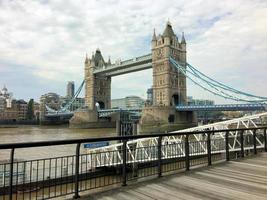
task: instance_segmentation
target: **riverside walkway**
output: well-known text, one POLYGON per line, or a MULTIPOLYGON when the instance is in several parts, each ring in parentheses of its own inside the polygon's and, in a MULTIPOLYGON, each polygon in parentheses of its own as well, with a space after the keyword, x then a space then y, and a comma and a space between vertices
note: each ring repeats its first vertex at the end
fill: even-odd
POLYGON ((203 199, 248 199, 267 200, 267 153, 260 153, 259 155, 240 160, 225 162, 206 167, 196 168, 189 171, 176 174, 140 183, 135 183, 119 189, 114 189, 101 193, 91 194, 90 197, 85 197, 81 199, 118 200, 144 200, 161 199, 165 200, 180 199, 192 200, 203 199))

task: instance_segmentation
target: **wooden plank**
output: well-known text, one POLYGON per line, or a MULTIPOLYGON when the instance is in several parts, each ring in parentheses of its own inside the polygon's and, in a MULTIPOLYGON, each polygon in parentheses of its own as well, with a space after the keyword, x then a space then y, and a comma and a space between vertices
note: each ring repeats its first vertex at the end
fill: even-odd
POLYGON ((167 200, 173 199, 173 196, 171 195, 166 195, 166 193, 159 191, 155 189, 152 189, 147 186, 143 187, 138 187, 133 190, 136 191, 144 195, 146 195, 154 199, 158 199, 167 200))
POLYGON ((129 189, 131 190, 127 190, 126 193, 130 195, 136 199, 143 200, 153 200, 154 198, 148 196, 140 193, 136 191, 129 189))
POLYGON ((170 187, 169 185, 162 183, 156 183, 158 184, 149 185, 149 187, 151 187, 168 194, 172 194, 172 197, 169 199, 176 199, 178 198, 184 200, 198 200, 200 199, 199 196, 197 197, 193 195, 192 194, 191 192, 187 190, 186 192, 182 190, 177 190, 173 187, 170 187))
POLYGON ((191 177, 188 176, 188 177, 176 179, 173 179, 172 182, 178 184, 182 184, 185 186, 190 187, 192 188, 192 192, 194 192, 194 190, 200 190, 205 194, 210 194, 214 196, 214 198, 218 197, 218 199, 228 199, 226 198, 233 199, 261 199, 263 200, 267 198, 256 195, 250 194, 243 191, 242 192, 231 188, 227 188, 223 185, 220 185, 218 179, 218 184, 211 183, 206 181, 205 180, 191 177))
POLYGON ((206 181, 212 183, 210 184, 220 185, 224 187, 225 188, 235 189, 235 190, 243 192, 248 192, 249 190, 249 193, 257 195, 261 195, 265 196, 266 195, 266 191, 265 189, 261 189, 257 187, 249 187, 245 184, 238 183, 238 184, 235 182, 230 181, 232 180, 223 179, 225 180, 219 179, 217 179, 213 177, 209 177, 197 174, 194 174, 194 177, 197 178, 202 179, 206 181))
POLYGON ((112 190, 114 191, 97 194, 94 199, 107 200, 131 200, 135 199, 140 200, 148 200, 157 199, 168 200, 177 199, 188 200, 207 199, 228 200, 232 199, 237 200, 246 199, 250 200, 252 199, 263 200, 267 199, 267 153, 261 153, 258 157, 248 158, 238 161, 231 161, 224 164, 213 165, 212 167, 203 168, 199 169, 195 169, 189 172, 171 176, 131 185, 123 188, 112 190))

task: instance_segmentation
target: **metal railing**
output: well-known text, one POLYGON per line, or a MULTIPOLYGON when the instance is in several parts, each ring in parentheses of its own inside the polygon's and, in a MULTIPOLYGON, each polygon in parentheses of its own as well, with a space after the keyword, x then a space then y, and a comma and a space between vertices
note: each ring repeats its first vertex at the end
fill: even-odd
POLYGON ((145 135, 114 137, 51 141, 23 143, 0 144, 0 151, 4 149, 10 149, 10 157, 9 161, 0 163, 0 200, 10 199, 47 199, 74 194, 74 198, 78 198, 80 191, 91 190, 116 184, 126 186, 127 182, 150 176, 155 176, 160 177, 165 174, 183 169, 188 170, 193 166, 206 164, 211 166, 213 162, 240 158, 257 153, 262 150, 267 151, 267 142, 266 131, 267 127, 260 127, 256 128, 249 128, 218 130, 212 130, 193 132, 186 132, 145 135), (45 158, 32 160, 17 160, 14 158, 15 152, 23 148, 30 148, 54 146, 76 144, 76 151, 75 155, 45 158), (86 153, 81 153, 81 145, 87 143, 92 144, 98 142, 108 142, 121 142, 124 144, 117 149, 104 151, 98 151, 97 148, 88 150, 86 153), (134 139, 151 138, 156 138, 142 146, 138 146, 130 141, 134 139), (233 136, 229 135, 229 131, 235 131, 238 135, 238 145, 234 143, 233 136), (165 138, 170 136, 179 137, 179 140, 170 140, 163 142, 165 138), (202 139, 197 142, 192 134, 200 134, 202 139), (221 138, 222 133, 225 138, 221 138))

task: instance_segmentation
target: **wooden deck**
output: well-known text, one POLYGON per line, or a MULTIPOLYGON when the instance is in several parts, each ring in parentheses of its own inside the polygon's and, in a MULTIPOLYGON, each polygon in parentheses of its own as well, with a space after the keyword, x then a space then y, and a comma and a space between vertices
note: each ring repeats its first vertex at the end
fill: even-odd
POLYGON ((209 199, 220 199, 224 200, 229 199, 240 199, 267 200, 267 153, 260 153, 258 156, 237 161, 232 161, 219 164, 208 167, 204 167, 192 170, 189 172, 173 175, 151 180, 146 182, 135 184, 101 193, 96 194, 88 198, 82 198, 85 199, 114 200, 144 200, 161 199, 165 200, 180 199, 188 200, 209 199))

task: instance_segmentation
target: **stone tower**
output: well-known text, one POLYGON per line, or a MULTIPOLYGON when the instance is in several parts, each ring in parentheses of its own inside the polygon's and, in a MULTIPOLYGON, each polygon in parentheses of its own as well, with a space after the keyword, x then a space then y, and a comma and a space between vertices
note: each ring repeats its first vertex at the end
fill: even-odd
POLYGON ((181 66, 186 67, 186 42, 183 33, 180 43, 174 32, 170 23, 168 22, 162 35, 156 36, 155 30, 152 39, 152 57, 153 79, 153 105, 146 106, 142 111, 142 115, 140 121, 139 131, 143 133, 160 132, 171 131, 191 127, 196 125, 196 115, 191 111, 177 111, 175 105, 187 105, 186 78, 176 67, 171 64, 170 57, 176 60, 181 66))
POLYGON ((96 106, 95 108, 96 103, 98 103, 100 108, 103 109, 109 109, 111 106, 111 77, 107 77, 97 76, 93 74, 94 70, 101 68, 105 68, 104 67, 109 64, 105 62, 99 49, 98 48, 94 54, 93 52, 91 59, 89 59, 86 55, 85 64, 85 104, 88 108, 90 110, 95 110, 96 106))
POLYGON ((168 22, 162 35, 156 36, 155 31, 152 40, 152 57, 153 79, 153 105, 166 106, 185 105, 187 104, 186 87, 186 77, 173 66, 170 62, 169 57, 171 57, 181 64, 182 66, 186 67, 186 44, 185 39, 183 34, 180 43, 172 28, 170 22, 168 22))

